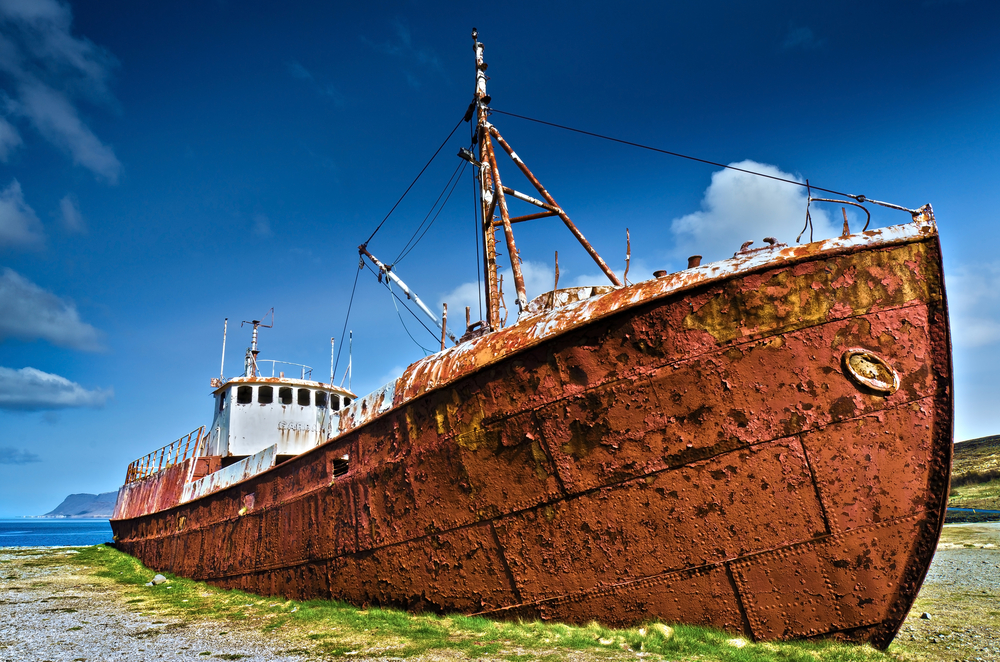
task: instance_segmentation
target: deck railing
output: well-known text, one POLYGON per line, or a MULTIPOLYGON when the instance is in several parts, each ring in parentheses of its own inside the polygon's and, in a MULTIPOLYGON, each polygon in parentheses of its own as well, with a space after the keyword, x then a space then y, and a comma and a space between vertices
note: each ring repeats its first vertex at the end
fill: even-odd
POLYGON ((178 464, 191 457, 196 457, 204 454, 207 438, 204 434, 204 426, 201 427, 167 445, 148 454, 132 462, 127 469, 125 485, 147 477, 156 472, 178 464))

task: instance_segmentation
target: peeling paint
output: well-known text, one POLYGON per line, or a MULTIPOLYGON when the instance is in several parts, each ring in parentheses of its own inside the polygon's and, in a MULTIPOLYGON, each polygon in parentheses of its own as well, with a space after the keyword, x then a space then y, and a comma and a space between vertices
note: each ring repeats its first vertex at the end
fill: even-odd
POLYGON ((950 470, 952 397, 949 330, 937 234, 928 208, 914 223, 801 246, 770 247, 525 315, 514 326, 475 338, 412 364, 401 378, 354 402, 340 413, 339 435, 279 465, 262 459, 221 470, 235 482, 178 495, 188 464, 122 488, 113 525, 118 547, 161 569, 228 587, 296 598, 329 597, 364 604, 581 623, 596 620, 618 627, 653 620, 713 625, 759 640, 826 636, 887 647, 917 594, 942 526, 950 470), (899 375, 899 388, 880 394, 850 378, 842 356, 857 349, 879 357, 899 375))

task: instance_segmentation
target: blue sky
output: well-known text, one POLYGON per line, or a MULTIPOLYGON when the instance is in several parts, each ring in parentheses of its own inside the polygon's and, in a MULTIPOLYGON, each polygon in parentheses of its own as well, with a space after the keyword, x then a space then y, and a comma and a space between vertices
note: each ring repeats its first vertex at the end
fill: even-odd
MULTIPOLYGON (((357 245, 364 241, 466 110, 473 88, 472 26, 486 45, 493 107, 726 163, 736 163, 911 207, 933 203, 942 235, 954 333, 957 439, 1000 433, 993 376, 1000 365, 1000 238, 992 198, 999 170, 1000 43, 995 34, 1000 5, 979 1, 609 3, 557 2, 462 5, 408 2, 350 3, 170 2, 0 0, 0 516, 42 514, 70 493, 116 490, 129 461, 211 420, 209 379, 218 375, 223 318, 230 318, 226 375, 238 375, 250 332, 238 324, 275 307, 276 325, 261 332, 262 356, 315 365, 315 377, 329 378, 329 337, 340 337, 357 265, 357 245)), ((661 268, 678 269, 691 252, 716 260, 769 233, 793 242, 805 215, 802 190, 494 114, 493 121, 611 265, 622 271, 627 226, 632 234, 632 280, 661 268)), ((447 205, 418 246, 397 264, 397 271, 432 307, 448 301, 453 321, 475 297, 477 275, 471 174, 467 168, 447 205)), ((360 394, 382 384, 424 353, 435 341, 403 310, 404 331, 387 291, 362 271, 348 328, 354 330, 353 387, 360 394)), ((604 283, 599 271, 559 222, 546 219, 516 227, 531 296, 551 283, 553 251, 558 250, 562 283, 604 283)), ((464 124, 368 246, 376 256, 394 262, 460 161, 453 154, 470 139, 464 124)), ((875 209, 875 225, 906 222, 906 214, 875 209)), ((834 232, 836 207, 817 217, 818 234, 834 232)), ((525 189, 509 164, 504 182, 525 189)))

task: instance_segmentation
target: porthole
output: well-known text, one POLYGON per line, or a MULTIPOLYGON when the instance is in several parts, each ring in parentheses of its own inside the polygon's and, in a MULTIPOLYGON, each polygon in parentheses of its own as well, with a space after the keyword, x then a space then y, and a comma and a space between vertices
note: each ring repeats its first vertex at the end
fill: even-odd
POLYGON ((867 350, 857 348, 847 350, 842 357, 844 371, 848 378, 857 385, 862 386, 883 395, 890 395, 898 390, 900 383, 899 377, 895 370, 882 358, 867 350))

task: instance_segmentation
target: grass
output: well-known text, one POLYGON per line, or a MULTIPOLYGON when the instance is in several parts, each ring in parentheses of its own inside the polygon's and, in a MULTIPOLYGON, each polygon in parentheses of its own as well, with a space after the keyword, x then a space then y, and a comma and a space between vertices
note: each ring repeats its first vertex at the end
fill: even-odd
POLYGON ((570 654, 588 659, 635 659, 637 652, 654 659, 750 662, 782 660, 790 662, 898 660, 871 648, 828 641, 808 641, 773 643, 753 643, 731 633, 701 627, 652 623, 625 629, 612 629, 593 623, 582 627, 550 622, 505 622, 458 615, 413 614, 391 609, 361 608, 329 600, 294 601, 221 589, 164 573, 169 582, 153 587, 143 586, 155 574, 135 559, 104 545, 80 549, 80 554, 58 557, 58 564, 81 566, 86 572, 115 582, 123 604, 149 617, 179 619, 173 627, 184 627, 183 622, 210 619, 260 629, 273 641, 296 647, 289 650, 323 658, 347 658, 373 656, 408 658, 420 656, 446 657, 450 659, 563 660, 570 654))
POLYGON ((994 510, 1000 510, 1000 478, 980 483, 971 483, 957 486, 953 488, 949 496, 949 506, 967 508, 980 508, 994 510))
POLYGON ((952 483, 956 486, 971 483, 981 483, 1000 478, 1000 436, 990 436, 961 442, 955 445, 954 450, 952 473, 952 483))
MULTIPOLYGON (((952 489, 949 495, 948 505, 952 507, 993 510, 1000 510, 1000 435, 970 440, 956 444, 954 448, 952 475, 952 489)), ((978 515, 951 512, 948 521, 985 521, 996 518, 991 515, 978 515)))

